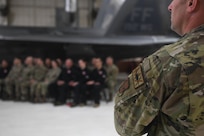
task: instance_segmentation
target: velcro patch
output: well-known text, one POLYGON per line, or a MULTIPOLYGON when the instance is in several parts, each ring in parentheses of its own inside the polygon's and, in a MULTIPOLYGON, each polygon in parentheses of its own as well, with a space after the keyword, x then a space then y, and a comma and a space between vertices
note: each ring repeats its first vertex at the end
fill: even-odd
POLYGON ((119 89, 119 96, 122 96, 124 92, 128 89, 129 89, 130 84, 129 79, 129 78, 125 80, 122 84, 119 89))
POLYGON ((132 73, 133 81, 135 89, 136 89, 142 85, 144 84, 144 79, 141 66, 140 65, 134 69, 132 73))

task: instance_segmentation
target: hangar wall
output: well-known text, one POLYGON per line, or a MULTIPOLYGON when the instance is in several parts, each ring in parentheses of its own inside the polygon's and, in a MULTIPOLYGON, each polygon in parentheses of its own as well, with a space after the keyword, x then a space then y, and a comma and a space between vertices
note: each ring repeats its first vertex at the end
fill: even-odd
POLYGON ((79 27, 83 28, 92 27, 96 12, 99 9, 101 0, 0 0, 0 10, 6 8, 7 11, 8 9, 8 14, 4 15, 0 15, 0 24, 2 25, 15 26, 20 26, 41 27, 79 27), (70 7, 76 6, 75 11, 66 11, 66 5, 72 6, 70 7), (75 4, 70 4, 72 3, 77 3, 75 4))
POLYGON ((55 9, 58 8, 63 8, 64 2, 64 0, 10 0, 10 9, 9 20, 9 24, 13 26, 51 26, 49 27, 55 26, 55 9))

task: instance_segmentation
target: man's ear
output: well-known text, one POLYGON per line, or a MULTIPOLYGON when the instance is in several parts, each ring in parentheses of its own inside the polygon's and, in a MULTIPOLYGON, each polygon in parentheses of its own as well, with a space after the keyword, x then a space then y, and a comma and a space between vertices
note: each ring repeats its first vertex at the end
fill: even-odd
POLYGON ((187 6, 188 4, 187 11, 190 12, 194 12, 198 6, 199 0, 188 0, 187 3, 188 1, 187 6))

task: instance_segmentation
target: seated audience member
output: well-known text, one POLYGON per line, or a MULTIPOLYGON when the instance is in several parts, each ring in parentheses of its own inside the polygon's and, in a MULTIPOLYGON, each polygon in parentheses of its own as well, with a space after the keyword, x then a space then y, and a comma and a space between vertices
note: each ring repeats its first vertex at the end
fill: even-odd
POLYGON ((90 64, 89 62, 87 66, 89 70, 93 71, 95 68, 95 62, 96 58, 94 56, 91 60, 90 64))
POLYGON ((29 91, 31 82, 33 75, 34 70, 33 61, 33 57, 30 56, 25 59, 25 65, 20 76, 17 78, 15 86, 16 100, 27 101, 29 96, 29 91))
POLYGON ((88 85, 88 84, 91 79, 91 72, 92 71, 88 70, 86 61, 83 59, 79 59, 78 61, 79 71, 77 77, 77 81, 73 83, 74 87, 73 92, 74 96, 74 100, 72 105, 70 106, 72 107, 76 106, 80 104, 81 105, 86 105, 87 97, 86 99, 87 93, 87 91, 90 91, 91 87, 91 85, 88 85))
POLYGON ((47 95, 49 94, 51 98, 53 96, 53 92, 48 92, 48 89, 51 84, 55 83, 55 82, 59 76, 59 75, 61 71, 61 69, 59 67, 58 63, 54 60, 52 60, 51 63, 52 64, 52 68, 50 69, 49 70, 46 74, 44 80, 44 81, 38 83, 37 87, 34 93, 34 102, 45 102, 46 100, 47 95))
POLYGON ((54 105, 59 106, 57 105, 62 105, 66 103, 66 100, 68 95, 71 96, 71 90, 72 92, 74 85, 75 87, 75 83, 74 83, 76 80, 77 72, 77 68, 75 67, 74 66, 72 59, 71 60, 70 58, 65 61, 65 66, 62 70, 61 75, 60 73, 59 77, 56 82, 55 99, 54 105))
POLYGON ((102 58, 97 57, 96 59, 95 57, 95 68, 92 73, 92 81, 90 81, 89 80, 88 85, 93 85, 92 95, 94 100, 94 107, 98 107, 100 104, 100 95, 101 89, 102 91, 105 87, 105 85, 106 75, 107 77, 105 69, 103 67, 103 63, 101 59, 102 58))
POLYGON ((109 97, 108 101, 112 101, 113 97, 114 93, 115 95, 114 91, 116 88, 117 80, 118 72, 119 72, 118 68, 114 63, 114 62, 113 58, 109 56, 109 57, 106 58, 106 65, 105 69, 107 73, 106 86, 107 84, 109 97))
POLYGON ((10 69, 7 61, 6 60, 2 60, 0 68, 0 99, 2 97, 3 93, 5 90, 5 78, 6 78, 8 74, 10 69))
POLYGON ((17 80, 20 76, 22 72, 23 68, 23 66, 21 61, 22 60, 18 58, 14 58, 13 63, 12 69, 11 69, 9 73, 5 79, 5 89, 3 93, 3 97, 1 98, 6 99, 11 99, 15 98, 15 93, 14 91, 16 87, 15 86, 17 80))
POLYGON ((42 59, 40 58, 36 58, 36 62, 35 62, 36 64, 33 71, 33 75, 31 80, 30 83, 30 101, 33 101, 34 99, 34 94, 36 90, 37 92, 37 87, 40 81, 41 83, 44 79, 47 72, 47 68, 46 68, 42 59))

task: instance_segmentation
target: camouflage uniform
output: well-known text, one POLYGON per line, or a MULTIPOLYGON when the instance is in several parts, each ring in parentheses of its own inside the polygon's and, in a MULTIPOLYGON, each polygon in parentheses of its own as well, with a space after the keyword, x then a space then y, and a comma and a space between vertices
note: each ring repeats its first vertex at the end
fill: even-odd
POLYGON ((107 73, 106 83, 108 88, 109 94, 109 99, 112 100, 113 95, 115 92, 114 91, 117 83, 117 79, 118 73, 119 71, 117 66, 113 64, 112 66, 108 66, 105 68, 107 73))
POLYGON ((20 77, 23 67, 22 65, 15 65, 17 66, 13 66, 11 70, 5 80, 5 89, 6 95, 7 93, 10 97, 14 95, 13 92, 13 87, 15 86, 16 80, 17 79, 20 77))
POLYGON ((28 90, 30 86, 32 77, 33 77, 33 73, 34 67, 32 66, 27 66, 23 68, 21 76, 20 76, 16 82, 15 87, 16 99, 19 100, 19 99, 24 100, 28 99, 28 90))
POLYGON ((61 70, 60 68, 56 68, 56 69, 53 68, 49 70, 45 77, 45 80, 43 82, 39 82, 37 86, 37 88, 35 92, 35 96, 36 96, 38 100, 40 96, 44 97, 45 98, 47 94, 48 88, 48 87, 51 83, 55 82, 55 81, 58 77, 61 71, 61 70))
POLYGON ((185 36, 180 40, 174 44, 165 46, 155 53, 147 58, 131 73, 126 81, 120 87, 115 100, 115 110, 114 114, 115 118, 115 126, 118 133, 123 136, 140 136, 145 133, 151 136, 203 136, 204 132, 204 24, 202 26, 194 30, 185 36))
POLYGON ((34 96, 35 91, 37 91, 37 86, 39 82, 43 81, 45 77, 47 72, 47 68, 44 66, 35 66, 33 74, 32 81, 33 81, 30 86, 30 94, 31 100, 34 96))

